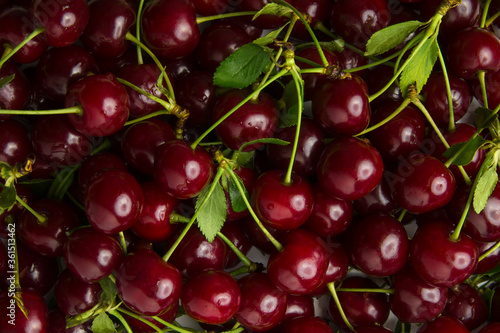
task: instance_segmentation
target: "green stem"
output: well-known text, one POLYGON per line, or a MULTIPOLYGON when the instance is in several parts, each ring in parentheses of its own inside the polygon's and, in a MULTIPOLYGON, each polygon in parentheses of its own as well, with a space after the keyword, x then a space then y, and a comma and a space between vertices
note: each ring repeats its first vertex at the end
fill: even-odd
POLYGON ((439 59, 442 70, 446 88, 448 102, 449 116, 448 131, 453 132, 455 129, 454 110, 452 93, 451 92, 451 87, 444 58, 441 49, 438 44, 438 59, 439 59))
POLYGON ((500 248, 500 241, 499 241, 494 244, 496 245, 494 245, 485 252, 478 258, 478 262, 481 261, 494 252, 499 248, 500 248))
POLYGON ((480 178, 476 176, 476 178, 469 194, 468 198, 461 216, 454 231, 450 237, 452 241, 456 241, 459 239, 461 231, 465 222, 472 203, 474 192, 475 185, 477 184, 476 180, 480 178))
POLYGON ((256 11, 242 11, 240 12, 228 13, 209 16, 201 16, 196 18, 196 22, 199 26, 199 24, 211 21, 216 20, 233 17, 243 16, 254 15, 258 12, 256 11))
POLYGON ((119 234, 120 243, 122 248, 123 254, 126 255, 127 255, 128 250, 127 249, 127 243, 123 231, 120 231, 119 234))
POLYGON ((45 216, 38 213, 34 210, 21 198, 17 195, 16 196, 16 201, 20 204, 33 215, 34 215, 37 220, 39 224, 44 224, 47 222, 48 218, 45 216))
POLYGON ((2 67, 5 62, 9 59, 18 51, 30 41, 34 39, 37 36, 44 32, 46 30, 42 27, 38 27, 30 34, 19 44, 12 49, 8 54, 4 54, 4 55, 0 60, 0 68, 2 67))
POLYGON ((153 316, 152 318, 170 329, 180 333, 197 333, 198 331, 190 329, 177 326, 170 323, 156 316, 153 316))
MULTIPOLYGON (((444 163, 444 165, 448 168, 451 166, 458 156, 459 156, 464 152, 467 147, 466 145, 463 145, 459 150, 444 163)), ((469 139, 469 140, 473 140, 479 135, 479 131, 476 131, 469 139)))
POLYGON ((132 125, 158 116, 165 115, 170 115, 172 114, 171 111, 167 110, 161 110, 159 111, 153 112, 138 118, 127 121, 124 125, 124 127, 132 125))
POLYGON ((394 71, 394 75, 399 68, 399 65, 404 56, 409 49, 421 41, 421 38, 423 38, 425 34, 425 31, 421 31, 421 32, 412 38, 400 51, 394 67, 395 73, 394 71))
POLYGON ((375 293, 392 294, 394 293, 394 289, 374 288, 336 288, 336 291, 339 292, 358 292, 375 293))
POLYGON ((216 235, 223 240, 226 244, 238 257, 246 267, 248 267, 252 266, 253 262, 246 257, 246 255, 238 249, 230 239, 226 237, 223 233, 219 231, 216 235))
POLYGON ((395 117, 407 107, 411 102, 410 98, 406 98, 406 99, 402 101, 401 105, 393 112, 387 117, 378 123, 367 128, 361 132, 357 134, 353 135, 356 137, 361 136, 370 132, 384 125, 394 118, 395 117))
POLYGON ((84 111, 80 105, 75 106, 62 109, 52 110, 6 110, 0 109, 0 114, 25 115, 41 115, 68 114, 75 114, 81 116, 82 116, 84 111))
POLYGON ((123 316, 115 309, 116 310, 109 311, 109 314, 113 316, 119 320, 124 327, 127 333, 134 333, 129 325, 123 316))
POLYGON ((488 19, 487 19, 485 23, 485 27, 489 27, 496 19, 500 17, 500 11, 497 12, 488 19))
POLYGON ((160 328, 149 321, 150 320, 145 319, 133 312, 119 307, 115 310, 113 311, 118 311, 123 313, 131 317, 144 323, 148 325, 152 328, 158 333, 165 333, 160 328))
POLYGON ((173 105, 166 101, 144 90, 128 81, 125 80, 121 78, 117 78, 118 81, 122 84, 145 96, 161 105, 162 106, 167 110, 171 111, 174 107, 173 105))
MULTIPOLYGON (((142 13, 144 4, 144 0, 140 0, 139 5, 137 10, 136 31, 136 36, 135 36, 138 41, 140 41, 141 37, 141 29, 142 13)), ((141 65, 143 64, 142 47, 141 49, 140 45, 136 44, 137 52, 137 56, 138 64, 141 65)))
POLYGON ((398 218, 398 221, 401 222, 402 222, 403 219, 407 212, 408 212, 407 209, 403 209, 400 214, 398 218))
POLYGON ((327 284, 327 286, 333 298, 341 317, 346 325, 351 331, 356 332, 354 328, 349 321, 346 316, 339 299, 334 284, 334 282, 331 282, 327 284))
POLYGON ((481 28, 485 28, 487 17, 487 16, 491 2, 491 0, 486 0, 486 2, 485 2, 482 10, 482 14, 481 18, 480 25, 481 28))
POLYGON ((482 70, 478 72, 477 76, 480 83, 482 96, 483 98, 483 105, 485 108, 489 108, 488 104, 488 100, 486 86, 485 77, 486 71, 482 70))

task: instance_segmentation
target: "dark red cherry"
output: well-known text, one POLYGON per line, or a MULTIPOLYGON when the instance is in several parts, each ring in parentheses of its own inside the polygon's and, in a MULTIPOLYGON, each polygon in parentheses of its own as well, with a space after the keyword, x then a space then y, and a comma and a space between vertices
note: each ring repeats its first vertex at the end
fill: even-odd
POLYGON ((0 331, 7 333, 46 333, 48 328, 48 309, 47 304, 44 298, 36 292, 26 290, 28 291, 23 291, 21 296, 23 301, 24 309, 29 315, 28 317, 24 315, 23 311, 18 306, 17 302, 12 302, 14 299, 5 295, 0 297, 0 306, 3 310, 0 319, 0 331))
MULTIPOLYGON (((319 23, 322 23, 328 21, 330 16, 332 6, 332 2, 327 0, 311 0, 307 1, 295 0, 286 0, 293 6, 304 15, 307 19, 309 24, 312 28, 319 23)), ((311 36, 301 21, 297 21, 292 31, 291 35, 295 38, 302 40, 312 40, 311 36)))
MULTIPOLYGON (((392 78, 394 74, 394 68, 387 66, 375 66, 366 71, 365 75, 364 71, 356 72, 360 75, 364 74, 363 77, 368 86, 369 94, 374 94, 380 91, 392 78)), ((381 94, 381 95, 371 102, 371 108, 375 111, 387 103, 391 104, 391 102, 399 102, 398 106, 402 103, 403 97, 399 85, 395 82, 381 94)), ((348 52, 348 48, 344 48, 343 54, 344 53, 348 52)), ((359 66, 360 65, 355 63, 353 67, 359 66)), ((351 51, 355 55, 359 56, 359 54, 351 51)), ((366 57, 361 59, 367 59, 366 57)))
MULTIPOLYGON (((498 248, 492 252, 492 253, 485 257, 480 261, 478 263, 474 274, 478 274, 485 273, 496 267, 500 262, 500 248, 498 248)), ((480 257, 482 255, 494 246, 497 242, 480 242, 476 241, 476 244, 478 247, 480 257)))
POLYGON ((461 323, 470 330, 474 330, 483 324, 488 319, 488 307, 483 295, 477 290, 468 284, 466 282, 449 288, 447 304, 443 312, 443 315, 453 317, 460 320, 461 323))
POLYGON ((174 197, 181 199, 187 199, 197 196, 209 183, 213 176, 215 167, 211 155, 203 148, 198 146, 193 150, 184 140, 171 140, 159 146, 155 154, 154 173, 154 179, 166 192, 174 197))
POLYGON ((170 308, 179 301, 182 287, 182 278, 180 272, 172 265, 162 260, 160 256, 151 250, 145 249, 140 249, 125 257, 116 274, 116 284, 119 296, 123 301, 125 305, 132 309, 145 315, 154 315, 162 313, 170 308))
POLYGON ((287 304, 286 311, 281 321, 284 323, 295 318, 302 317, 307 317, 314 316, 315 312, 314 306, 314 302, 313 298, 309 296, 299 295, 287 295, 287 304))
POLYGON ((393 286, 394 292, 389 297, 390 308, 396 317, 403 322, 414 323, 423 323, 437 317, 444 309, 447 301, 448 289, 445 287, 439 287, 430 284, 421 279, 411 266, 407 266, 394 275, 392 288, 393 286))
POLYGON ((448 66, 454 73, 464 79, 469 79, 476 75, 478 71, 495 71, 500 70, 500 40, 495 34, 485 29, 476 27, 471 27, 458 32, 450 39, 446 53, 448 60, 448 66))
POLYGON ((88 184, 85 194, 85 208, 87 217, 91 225, 98 230, 107 234, 112 234, 129 229, 139 218, 144 202, 144 195, 138 181, 128 172, 117 169, 107 169, 99 174, 88 184))
POLYGON ((179 200, 169 195, 160 189, 157 183, 150 181, 141 184, 141 187, 144 194, 144 202, 142 211, 137 222, 132 227, 132 231, 141 238, 153 242, 165 241, 176 229, 176 225, 170 223, 170 217, 175 208, 179 204, 179 200))
POLYGON ((123 160, 119 156, 109 152, 102 152, 92 155, 83 161, 80 168, 78 172, 78 182, 84 191, 91 180, 91 179, 99 173, 107 169, 118 169, 123 171, 127 171, 127 166, 123 160))
POLYGON ((392 197, 391 189, 388 183, 387 177, 383 175, 382 179, 378 185, 369 193, 363 197, 354 201, 353 205, 355 212, 363 216, 366 216, 374 214, 392 214, 399 206, 392 197))
POLYGON ((319 88, 314 94, 312 98, 312 111, 314 119, 318 122, 327 133, 336 137, 346 137, 354 135, 365 129, 370 122, 371 116, 370 106, 366 89, 366 83, 358 75, 351 75, 353 76, 341 79, 330 80, 319 88))
POLYGON ((251 199, 251 203, 256 213, 264 224, 280 230, 291 230, 297 228, 306 222, 312 213, 314 202, 312 190, 307 180, 296 174, 292 174, 291 183, 289 184, 283 183, 287 172, 284 170, 270 170, 259 176, 255 183, 252 193, 251 199))
POLYGON ((500 329, 500 322, 492 322, 494 323, 490 323, 483 327, 479 332, 480 333, 495 333, 499 331, 500 329))
POLYGON ((470 332, 467 328, 461 321, 451 316, 443 315, 431 321, 425 323, 416 331, 419 333, 431 333, 435 332, 446 333, 468 333, 470 332))
MULTIPOLYGON (((159 332, 153 328, 149 325, 142 321, 138 319, 125 314, 124 313, 124 317, 131 328, 133 332, 150 333, 159 332)), ((164 321, 171 323, 177 318, 179 311, 180 303, 175 303, 166 311, 162 313, 157 315, 157 317, 164 321)), ((151 316, 139 315, 139 317, 155 325, 160 328, 165 328, 167 327, 156 320, 151 316)))
POLYGON ((81 39, 84 45, 94 56, 104 58, 115 58, 125 53, 130 44, 125 37, 127 33, 136 20, 136 9, 128 0, 95 0, 89 3, 90 18, 86 28, 81 39))
POLYGON ((99 137, 107 136, 115 133, 122 128, 128 118, 129 114, 130 101, 126 89, 116 79, 113 74, 98 74, 84 77, 74 83, 69 88, 65 100, 65 107, 71 107, 79 105, 83 108, 83 115, 68 114, 68 117, 76 129, 84 134, 99 137))
POLYGON ((49 315, 49 328, 48 332, 51 333, 92 333, 91 325, 92 321, 90 320, 82 324, 77 325, 70 328, 66 328, 67 323, 66 322, 66 315, 58 308, 50 310, 49 315))
POLYGON ((315 333, 331 333, 333 332, 331 328, 326 321, 319 317, 307 316, 295 318, 285 323, 282 329, 283 332, 292 333, 308 332, 315 333))
POLYGON ((346 200, 354 200, 359 199, 372 191, 381 180, 383 172, 383 162, 380 154, 370 143, 351 137, 347 138, 337 139, 328 144, 323 151, 317 166, 317 172, 318 182, 325 191, 336 197, 346 200))
POLYGON ((166 0, 153 0, 148 3, 143 12, 142 23, 142 34, 145 42, 157 56, 168 59, 173 59, 183 57, 193 52, 198 44, 200 37, 200 33, 199 28, 196 22, 196 12, 194 7, 190 1, 184 0, 180 1, 166 0))
POLYGON ((99 283, 90 283, 80 279, 80 278, 67 269, 60 274, 60 275, 54 289, 54 297, 59 308, 66 314, 70 316, 77 315, 91 309, 99 303, 101 295, 103 291, 99 283))
POLYGON ((264 30, 260 28, 255 25, 251 15, 247 16, 242 16, 230 17, 222 19, 224 21, 229 23, 234 24, 244 29, 245 31, 252 41, 262 36, 264 30))
POLYGON ((224 323, 230 320, 238 310, 241 300, 241 293, 237 282, 229 273, 219 270, 205 270, 190 277, 184 285, 181 296, 181 303, 184 310, 187 315, 199 322, 216 325, 224 323))
POLYGON ((0 121, 0 161, 4 162, 12 166, 17 163, 24 163, 31 152, 32 151, 31 144, 29 137, 28 129, 18 121, 13 119, 0 121))
POLYGON ((34 0, 31 4, 30 11, 35 23, 43 27, 46 41, 48 45, 55 47, 60 47, 67 46, 76 42, 83 32, 89 21, 89 6, 85 0, 59 0, 50 6, 46 1, 40 0, 34 0))
POLYGON ((354 266, 369 275, 381 277, 392 275, 401 269, 406 264, 409 253, 409 244, 407 232, 401 223, 395 217, 382 215, 378 216, 369 216, 355 224, 348 248, 351 260, 354 266))
MULTIPOLYGON (((500 103, 500 70, 494 72, 490 71, 486 72, 485 77, 485 85, 488 102, 488 106, 494 110, 500 103)), ((479 102, 484 105, 484 101, 481 86, 478 80, 473 79, 471 83, 471 87, 474 95, 479 102)))
POLYGON ((393 197, 400 206, 406 209, 410 212, 419 214, 431 211, 444 206, 451 200, 455 191, 455 179, 451 171, 445 167, 443 163, 434 157, 427 155, 419 153, 410 156, 406 159, 400 161, 396 174, 391 175, 391 186, 393 189, 393 197))
POLYGON ((219 0, 215 1, 211 0, 191 0, 196 10, 196 13, 202 16, 209 16, 222 14, 226 12, 231 10, 235 4, 229 0, 219 0))
MULTIPOLYGON (((260 28, 265 29, 272 29, 277 28, 285 23, 287 18, 276 15, 267 14, 263 14, 258 17, 254 20, 252 20, 253 24, 260 28)), ((272 2, 269 0, 240 0, 239 3, 239 9, 243 11, 260 11, 263 7, 272 2)))
MULTIPOLYGON (((218 136, 225 145, 234 150, 238 150, 244 143, 259 139, 272 137, 276 129, 278 122, 278 109, 275 100, 265 92, 260 92, 257 100, 251 100, 245 103, 216 127, 215 131, 218 136)), ((246 89, 240 90, 231 90, 218 98, 213 110, 212 121, 214 122, 218 120, 246 98, 251 92, 246 89)), ((251 151, 256 149, 263 145, 263 143, 257 143, 249 146, 245 147, 244 151, 251 151)))
POLYGON ((237 281, 241 291, 241 300, 240 307, 235 315, 235 319, 243 326, 255 332, 263 332, 278 325, 286 312, 287 304, 287 293, 275 286, 270 280, 267 274, 263 273, 252 273, 237 281))
POLYGON ((121 143, 121 148, 124 159, 130 166, 149 176, 153 176, 154 172, 155 154, 156 148, 168 141, 175 139, 175 134, 173 128, 166 122, 156 118, 152 118, 132 125, 127 129, 122 138, 121 143))
POLYGON ((37 219, 33 214, 26 210, 22 213, 19 223, 19 235, 22 241, 30 248, 45 255, 53 257, 58 257, 62 255, 64 243, 67 239, 66 232, 79 226, 80 223, 76 214, 70 206, 62 202, 57 201, 53 199, 43 198, 30 203, 30 207, 39 214, 46 216, 46 221, 41 223, 37 219))
POLYGON ((476 268, 478 257, 478 250, 477 246, 471 238, 465 234, 461 234, 459 239, 455 241, 451 239, 450 234, 453 230, 446 224, 436 221, 432 223, 427 223, 419 227, 411 241, 410 248, 410 261, 417 274, 424 280, 434 285, 448 287, 464 282, 473 272, 476 268))
MULTIPOLYGON (((4 78, 14 76, 12 80, 0 89, 0 106, 2 109, 13 110, 20 110, 24 109, 28 102, 31 94, 31 89, 29 81, 22 71, 12 61, 6 61, 0 69, 0 78, 4 78)), ((11 118, 14 116, 12 115, 1 115, 0 120, 11 118)))
POLYGON ((90 283, 97 282, 111 274, 118 266, 121 262, 123 255, 122 249, 119 243, 113 236, 104 234, 90 227, 75 230, 70 234, 64 246, 64 254, 63 252, 64 261, 68 269, 79 278, 90 283))
MULTIPOLYGON (((245 233, 241 221, 226 221, 221 229, 221 233, 229 239, 242 253, 246 255, 250 251, 253 246, 252 242, 250 240, 245 233)), ((241 261, 232 249, 226 249, 226 260, 225 269, 233 268, 238 265, 241 261)))
POLYGON ((72 166, 80 163, 92 152, 92 141, 88 136, 76 130, 66 115, 49 115, 38 118, 31 132, 31 140, 34 151, 36 155, 52 165, 61 166, 72 166), (53 130, 57 127, 57 131, 53 130))
MULTIPOLYGON (((253 245, 261 251, 268 254, 276 253, 277 249, 264 233, 262 231, 252 217, 248 216, 242 220, 244 231, 247 236, 252 242, 253 245)), ((284 235, 290 231, 283 230, 279 230, 269 226, 265 226, 267 230, 276 240, 281 241, 284 235)))

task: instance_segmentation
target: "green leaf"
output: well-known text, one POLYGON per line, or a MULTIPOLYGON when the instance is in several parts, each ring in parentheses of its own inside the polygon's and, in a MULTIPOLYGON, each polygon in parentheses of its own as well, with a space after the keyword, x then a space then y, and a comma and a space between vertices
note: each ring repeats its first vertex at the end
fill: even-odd
POLYGON ((411 331, 412 325, 409 323, 404 323, 399 320, 398 319, 394 332, 397 333, 410 333, 411 331))
MULTIPOLYGON (((247 209, 242 193, 239 191, 237 186, 232 178, 229 178, 229 183, 228 192, 230 197, 232 209, 236 212, 241 212, 247 209)), ((249 195, 242 181, 239 177, 237 177, 240 184, 243 188, 244 190, 244 194, 246 197, 248 201, 249 199, 249 195)))
POLYGON ((466 142, 464 142, 453 145, 442 154, 448 159, 459 153, 459 155, 455 157, 454 161, 451 163, 458 165, 464 166, 468 164, 473 160, 474 156, 478 149, 480 149, 483 144, 487 142, 486 140, 479 136, 478 136, 473 139, 466 142))
POLYGON ((271 144, 286 145, 290 144, 290 142, 274 138, 260 138, 262 139, 258 139, 248 142, 247 142, 240 147, 239 149, 240 153, 244 148, 253 144, 260 143, 271 144))
POLYGON ((99 283, 103 291, 101 295, 101 300, 107 304, 112 304, 116 297, 118 293, 117 291, 116 284, 108 277, 103 279, 99 280, 99 283))
POLYGON ((279 35, 282 31, 289 23, 288 21, 288 23, 277 29, 269 32, 269 33, 262 37, 256 39, 252 42, 255 44, 264 46, 272 43, 277 39, 279 35))
POLYGON ((480 107, 475 110, 476 115, 475 118, 477 128, 478 132, 490 126, 490 124, 498 118, 498 114, 487 108, 481 107, 480 107))
POLYGON ((255 151, 245 152, 240 151, 237 156, 236 161, 239 165, 244 166, 248 165, 253 159, 255 155, 255 151))
POLYGON ((93 320, 92 325, 92 332, 95 333, 113 333, 117 332, 116 330, 113 322, 106 313, 105 314, 104 312, 100 314, 93 320))
POLYGON ((387 27, 376 32, 371 36, 366 45, 366 49, 365 56, 374 56, 379 55, 388 51, 402 43, 409 35, 415 31, 420 27, 427 24, 419 21, 407 21, 401 23, 395 24, 387 27))
POLYGON ((218 181, 210 194, 211 186, 206 187, 200 194, 198 197, 195 208, 198 211, 197 222, 200 229, 209 242, 213 242, 217 234, 221 229, 226 218, 227 210, 226 200, 223 188, 222 187, 218 181), (200 206, 208 195, 209 196, 205 205, 201 207, 200 206))
POLYGON ((485 172, 478 176, 479 178, 477 185, 474 191, 473 202, 473 206, 476 213, 479 214, 483 210, 487 203, 488 199, 495 188, 498 181, 498 175, 496 170, 498 165, 494 165, 489 167, 485 172))
POLYGON ((253 16, 252 20, 254 20, 261 15, 265 15, 284 16, 288 16, 293 15, 293 11, 289 8, 285 6, 278 4, 274 3, 270 3, 266 5, 253 16))
POLYGON ((4 86, 8 84, 15 78, 15 74, 13 74, 11 75, 6 77, 0 78, 0 89, 4 87, 4 86))
POLYGON ((415 83, 417 92, 421 91, 431 73, 438 56, 439 50, 436 37, 433 37, 426 40, 418 50, 414 49, 409 57, 413 57, 410 63, 406 66, 401 75, 400 82, 400 89, 405 95, 409 86, 415 83))
POLYGON ((0 212, 2 212, 6 210, 10 210, 16 202, 16 198, 17 194, 16 187, 12 186, 7 187, 3 185, 0 194, 0 212))
POLYGON ((54 199, 58 200, 62 200, 62 199, 74 181, 75 173, 79 167, 75 166, 73 167, 69 167, 64 169, 60 171, 54 180, 49 189, 47 196, 54 199))
POLYGON ((224 60, 222 62, 218 67, 214 75, 214 84, 220 87, 233 88, 244 88, 252 84, 261 74, 271 62, 270 54, 261 46, 253 43, 249 43, 242 46, 236 50, 224 60))

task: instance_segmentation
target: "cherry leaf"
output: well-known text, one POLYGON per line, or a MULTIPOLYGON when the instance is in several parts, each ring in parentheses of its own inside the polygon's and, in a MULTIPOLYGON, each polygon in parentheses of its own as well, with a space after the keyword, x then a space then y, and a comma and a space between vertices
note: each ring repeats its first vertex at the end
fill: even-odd
POLYGON ((289 8, 285 6, 278 4, 274 3, 270 3, 266 5, 253 16, 252 20, 254 20, 261 15, 266 15, 285 16, 289 16, 293 15, 293 11, 289 8))
POLYGON ((103 291, 101 295, 101 300, 106 303, 108 304, 112 304, 118 293, 117 291, 116 284, 108 277, 103 279, 99 280, 99 283, 103 291))
POLYGON ((274 138, 260 138, 262 139, 258 139, 248 142, 247 142, 244 144, 239 148, 239 152, 241 152, 245 147, 258 143, 273 144, 284 145, 282 146, 290 144, 290 142, 274 138))
POLYGON ((479 136, 478 136, 466 142, 459 143, 452 146, 444 152, 444 156, 448 159, 455 158, 452 162, 454 164, 464 166, 470 163, 473 159, 478 149, 480 149, 483 144, 488 142, 479 136))
POLYGON ((113 333, 117 332, 113 322, 106 313, 104 313, 104 312, 100 314, 93 320, 92 325, 92 332, 97 333, 113 333))
POLYGON ((13 74, 11 75, 6 77, 0 78, 0 89, 7 85, 8 84, 15 78, 15 74, 13 74))
POLYGON ((264 46, 272 43, 276 40, 281 32, 288 24, 288 23, 275 30, 271 31, 266 35, 262 37, 256 39, 252 42, 255 44, 264 46))
POLYGON ((239 191, 237 186, 232 178, 229 178, 229 182, 228 191, 230 197, 232 209, 236 212, 241 212, 247 209, 243 196, 244 194, 246 197, 248 201, 249 199, 249 195, 245 188, 243 183, 241 179, 237 176, 238 181, 244 190, 243 194, 239 191))
POLYGON ((415 31, 420 27, 427 24, 419 21, 407 21, 401 23, 395 24, 387 27, 376 32, 371 36, 366 45, 366 49, 365 56, 374 56, 382 54, 392 49, 402 43, 409 35, 415 31))
POLYGON ((229 88, 243 88, 247 87, 256 81, 256 80, 271 62, 270 54, 261 46, 253 43, 249 43, 240 47, 225 59, 223 60, 216 70, 214 76, 214 84, 220 87, 229 88))
POLYGON ((14 205, 16 201, 17 192, 14 186, 8 186, 10 187, 4 186, 2 183, 2 188, 0 194, 0 213, 2 213, 6 210, 10 210, 14 205))
POLYGON ((476 213, 480 214, 485 207, 488 199, 492 193, 495 188, 498 181, 497 167, 496 163, 488 168, 485 172, 481 174, 474 191, 473 203, 473 207, 476 213))
POLYGON ((68 167, 60 171, 57 175, 50 187, 47 195, 49 198, 53 198, 57 200, 62 200, 64 196, 74 181, 75 173, 78 169, 78 165, 73 167, 68 167))
POLYGON ((494 112, 494 111, 487 108, 481 107, 480 107, 475 110, 476 115, 475 117, 477 128, 480 131, 484 129, 489 127, 497 118, 498 120, 498 114, 494 112))
POLYGON ((439 50, 437 42, 437 35, 426 40, 419 49, 413 49, 411 55, 412 59, 402 72, 400 80, 400 89, 405 95, 410 85, 415 84, 418 93, 425 84, 431 73, 438 56, 439 50))
POLYGON ((212 189, 212 186, 208 186, 202 191, 198 197, 195 208, 198 212, 197 219, 198 226, 203 234, 209 242, 213 242, 217 234, 221 229, 226 218, 227 212, 226 198, 222 187, 218 181, 212 189), (209 196, 205 204, 201 206, 207 196, 209 196))

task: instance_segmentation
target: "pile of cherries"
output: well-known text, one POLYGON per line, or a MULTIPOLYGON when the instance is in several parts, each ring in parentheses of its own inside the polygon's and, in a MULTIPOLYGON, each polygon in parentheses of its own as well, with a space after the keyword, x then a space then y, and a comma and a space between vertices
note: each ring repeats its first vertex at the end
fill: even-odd
POLYGON ((0 212, 0 332, 50 333, 153 332, 350 332, 367 333, 390 332, 500 332, 500 185, 496 186, 500 144, 500 1, 458 0, 85 0, 0 0, 0 162, 1 177, 0 212), (369 39, 380 30, 410 21, 434 22, 438 28, 439 59, 419 92, 418 84, 400 87, 399 71, 429 24, 413 29, 402 44, 374 55, 366 52, 369 39))

